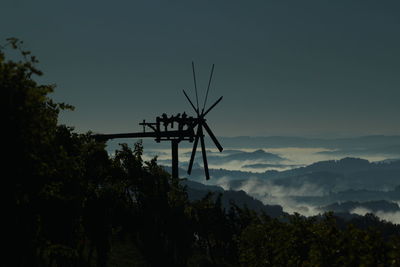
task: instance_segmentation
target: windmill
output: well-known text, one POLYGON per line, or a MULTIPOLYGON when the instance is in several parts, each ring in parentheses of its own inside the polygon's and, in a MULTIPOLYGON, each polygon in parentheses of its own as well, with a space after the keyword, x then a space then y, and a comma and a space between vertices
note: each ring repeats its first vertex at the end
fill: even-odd
POLYGON ((138 124, 143 126, 143 132, 131 133, 107 134, 96 134, 92 136, 99 141, 106 141, 111 139, 124 138, 144 138, 153 137, 157 143, 164 141, 171 141, 172 159, 172 177, 179 178, 178 157, 178 144, 182 141, 194 142, 188 168, 188 174, 191 174, 192 169, 199 140, 200 140, 205 175, 207 180, 210 178, 204 138, 204 129, 210 137, 220 152, 224 151, 222 147, 206 122, 205 116, 222 100, 222 96, 209 107, 210 108, 205 109, 214 70, 214 63, 212 66, 206 93, 203 105, 200 111, 194 63, 192 61, 192 67, 195 93, 196 95, 196 107, 184 89, 183 93, 196 114, 197 117, 189 116, 185 113, 168 117, 165 113, 158 117, 156 117, 156 123, 150 123, 143 120, 143 122, 138 124), (177 130, 173 129, 176 124, 177 126, 177 130))

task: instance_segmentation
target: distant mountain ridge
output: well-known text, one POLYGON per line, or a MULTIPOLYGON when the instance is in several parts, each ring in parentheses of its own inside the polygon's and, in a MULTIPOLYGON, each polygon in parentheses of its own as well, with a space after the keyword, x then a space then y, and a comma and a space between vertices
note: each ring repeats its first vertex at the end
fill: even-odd
POLYGON ((393 161, 386 163, 374 163, 363 159, 353 158, 345 158, 337 161, 333 160, 317 162, 307 166, 284 171, 270 171, 260 174, 253 173, 241 174, 243 179, 230 180, 228 184, 233 189, 241 188, 247 181, 251 177, 256 178, 255 182, 258 182, 261 186, 266 180, 273 184, 289 187, 300 187, 306 184, 311 184, 317 186, 327 193, 332 192, 338 192, 351 189, 358 190, 377 190, 386 191, 394 188, 400 184, 400 160, 393 161))
POLYGON ((300 165, 281 164, 274 164, 262 163, 258 163, 256 164, 251 164, 243 165, 242 168, 258 169, 269 168, 282 168, 286 167, 293 168, 302 166, 300 165))
MULTIPOLYGON (((221 165, 233 162, 258 162, 273 164, 276 164, 286 160, 278 155, 266 151, 262 149, 260 149, 250 152, 243 151, 237 150, 233 150, 223 151, 222 153, 209 151, 206 151, 207 155, 208 162, 217 165, 221 165)), ((196 157, 194 163, 198 166, 203 163, 201 157, 196 157)), ((170 165, 170 159, 166 160, 160 160, 159 162, 162 164, 170 165)), ((192 152, 188 152, 183 154, 186 156, 190 156, 192 152)), ((181 163, 181 167, 187 165, 187 162, 181 163)), ((240 164, 242 163, 235 163, 240 164)))
POLYGON ((352 213, 356 208, 361 209, 359 208, 365 209, 372 212, 400 212, 400 208, 398 204, 396 203, 391 202, 383 200, 378 201, 358 202, 350 201, 339 203, 337 202, 320 208, 321 211, 332 211, 336 213, 352 213))
MULTIPOLYGON (((386 149, 400 146, 400 135, 395 135, 391 136, 385 135, 370 135, 368 136, 351 137, 341 138, 313 138, 290 136, 263 136, 253 137, 249 136, 227 137, 218 137, 218 139, 224 148, 235 149, 252 148, 250 149, 271 148, 285 148, 289 147, 310 148, 322 148, 342 150, 344 151, 349 150, 386 149)), ((161 149, 170 148, 170 144, 168 142, 156 143, 151 139, 143 139, 143 142, 145 149, 161 149)), ((118 143, 133 143, 140 140, 128 139, 122 139, 118 140, 112 140, 108 142, 108 149, 111 153, 118 147, 118 143)), ((180 143, 180 148, 191 148, 194 143, 185 142, 180 143)), ((205 139, 207 144, 212 144, 212 140, 207 137, 205 139)))
POLYGON ((351 189, 343 191, 337 192, 332 192, 327 195, 321 196, 300 196, 292 197, 293 200, 297 202, 315 205, 327 205, 331 203, 338 202, 359 202, 378 201, 383 200, 392 202, 395 201, 400 201, 400 185, 391 190, 386 191, 370 190, 357 190, 351 189))
POLYGON ((371 162, 367 160, 359 158, 350 157, 346 157, 339 160, 329 160, 316 162, 307 166, 281 172, 281 173, 286 174, 292 174, 290 173, 300 174, 323 171, 328 172, 332 171, 333 172, 344 174, 353 173, 360 171, 372 171, 377 170, 400 169, 400 160, 394 160, 387 162, 371 162))
POLYGON ((312 138, 300 137, 278 136, 254 137, 247 136, 233 137, 225 137, 221 138, 227 147, 237 148, 244 147, 250 148, 277 147, 304 147, 311 148, 311 147, 339 149, 347 149, 373 148, 397 146, 400 145, 400 136, 396 135, 392 136, 380 135, 371 135, 367 136, 354 137, 340 138, 312 138))
POLYGON ((186 180, 182 183, 187 186, 187 190, 189 198, 192 201, 201 199, 209 192, 215 192, 215 197, 220 193, 223 195, 221 200, 223 208, 229 210, 231 203, 232 202, 241 208, 247 207, 252 210, 259 212, 263 212, 270 216, 275 218, 280 217, 286 215, 281 206, 277 205, 264 205, 261 201, 250 196, 242 190, 237 191, 231 190, 225 190, 221 187, 216 186, 206 185, 190 180, 186 180))
MULTIPOLYGON (((387 189, 395 187, 400 184, 400 160, 394 160, 379 162, 369 162, 368 160, 357 158, 344 158, 340 160, 319 161, 304 167, 300 167, 284 171, 267 171, 262 173, 243 171, 236 171, 221 169, 210 169, 210 174, 215 180, 224 177, 229 177, 229 181, 236 182, 245 181, 250 178, 257 178, 263 181, 270 180, 285 185, 285 181, 298 180, 297 184, 305 181, 312 182, 319 184, 327 180, 328 184, 344 181, 357 183, 355 181, 366 182, 372 182, 390 185, 387 189)), ((192 170, 191 179, 202 181, 203 177, 203 170, 201 168, 192 170)), ((371 185, 372 190, 378 189, 375 185, 371 185)), ((187 170, 181 169, 183 175, 187 170)), ((357 188, 359 189, 366 189, 368 188, 357 188)))
POLYGON ((227 156, 209 156, 209 161, 214 163, 215 164, 222 164, 233 161, 253 161, 274 162, 279 162, 285 159, 275 154, 267 152, 261 149, 259 149, 252 152, 244 152, 244 151, 226 155, 227 156))
MULTIPOLYGON (((212 181, 223 184, 224 188, 219 186, 205 185, 192 180, 188 192, 192 199, 199 199, 209 190, 219 193, 224 193, 225 197, 222 201, 227 208, 229 204, 227 197, 231 198, 248 207, 259 211, 265 209, 271 214, 284 214, 283 210, 289 202, 297 205, 289 207, 289 211, 295 211, 308 214, 313 210, 322 213, 326 211, 333 211, 338 215, 347 219, 355 217, 349 214, 355 209, 373 212, 394 212, 398 214, 398 203, 400 203, 400 160, 391 160, 376 162, 370 162, 364 159, 356 158, 345 158, 338 160, 320 161, 307 166, 285 171, 269 171, 262 173, 235 171, 229 171, 221 169, 210 169, 212 181), (274 203, 277 205, 264 205, 268 203, 274 203), (280 194, 274 196, 276 192, 280 194), (264 200, 264 204, 260 200, 264 200)), ((195 169, 191 178, 197 177, 198 181, 205 183, 203 169, 195 169)))

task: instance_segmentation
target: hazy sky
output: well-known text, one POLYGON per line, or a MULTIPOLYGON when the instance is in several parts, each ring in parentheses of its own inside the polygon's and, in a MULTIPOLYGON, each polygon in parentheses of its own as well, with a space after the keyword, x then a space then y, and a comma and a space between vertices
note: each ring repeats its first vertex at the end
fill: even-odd
POLYGON ((216 135, 230 136, 245 135, 292 135, 315 136, 386 134, 400 134, 400 1, 337 0, 293 1, 276 0, 248 1, 188 1, 151 1, 62 1, 2 0, 0 10, 0 38, 3 43, 6 37, 17 37, 23 40, 26 48, 32 51, 40 60, 39 68, 44 71, 43 81, 57 84, 54 99, 76 106, 76 110, 62 115, 62 122, 76 127, 78 131, 112 132, 141 131, 138 123, 143 119, 150 121, 162 113, 192 112, 181 90, 188 89, 194 101, 191 61, 195 60, 200 97, 204 95, 211 65, 216 64, 208 104, 223 95, 224 99, 207 117, 216 135))

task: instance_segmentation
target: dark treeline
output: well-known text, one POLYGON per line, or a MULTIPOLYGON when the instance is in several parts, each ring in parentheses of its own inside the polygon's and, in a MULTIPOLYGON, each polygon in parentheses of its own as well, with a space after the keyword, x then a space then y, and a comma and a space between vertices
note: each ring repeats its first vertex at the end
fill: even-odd
POLYGON ((112 157, 107 154, 104 143, 98 143, 91 139, 89 134, 76 134, 71 127, 58 124, 59 111, 73 108, 68 105, 54 102, 48 95, 55 89, 53 85, 41 85, 33 78, 41 73, 35 66, 37 59, 21 48, 21 43, 15 39, 10 39, 0 50, 0 84, 6 109, 6 117, 3 129, 6 133, 3 167, 3 196, 8 212, 2 219, 8 224, 3 229, 4 244, 2 266, 339 266, 400 266, 400 228, 370 215, 354 223, 338 223, 333 215, 327 214, 320 218, 305 218, 297 215, 276 219, 233 205, 227 210, 221 207, 221 198, 208 195, 197 201, 189 202, 186 190, 179 179, 174 179, 158 165, 156 159, 146 162, 142 158, 143 147, 139 141, 132 149, 123 143, 112 157), (5 56, 6 48, 21 53, 21 60, 8 60, 5 56))

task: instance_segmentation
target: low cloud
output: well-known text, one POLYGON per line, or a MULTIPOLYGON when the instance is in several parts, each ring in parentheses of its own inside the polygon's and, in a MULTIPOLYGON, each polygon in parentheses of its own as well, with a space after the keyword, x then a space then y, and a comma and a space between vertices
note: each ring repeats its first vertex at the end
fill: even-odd
MULTIPOLYGON (((232 179, 229 177, 221 177, 221 178, 213 180, 212 184, 220 186, 226 190, 232 189, 233 190, 243 190, 248 194, 260 200, 267 205, 281 205, 284 211, 290 214, 297 213, 307 216, 314 216, 323 213, 320 207, 300 202, 294 200, 293 197, 304 196, 323 196, 327 194, 326 189, 314 184, 309 183, 305 183, 298 187, 293 187, 274 184, 273 181, 261 181, 259 178, 251 177, 246 181, 235 187, 232 186, 232 179)), ((400 224, 400 212, 388 212, 380 211, 374 212, 363 207, 358 207, 349 212, 363 216, 368 213, 373 213, 381 219, 397 224, 400 224)))
POLYGON ((300 187, 296 187, 286 186, 276 184, 271 181, 266 181, 264 182, 254 178, 250 179, 243 183, 240 189, 252 194, 263 195, 267 194, 276 197, 280 197, 303 196, 322 196, 326 194, 325 190, 319 186, 309 183, 303 183, 300 187))
POLYGON ((280 205, 285 212, 292 214, 296 212, 306 216, 311 216, 319 214, 320 210, 316 207, 304 203, 300 203, 293 200, 292 197, 299 196, 322 196, 326 193, 324 189, 314 184, 305 183, 298 187, 291 187, 275 184, 270 181, 261 181, 258 178, 252 177, 242 183, 238 186, 232 186, 231 179, 228 177, 224 177, 213 180, 213 184, 220 186, 226 190, 232 189, 233 190, 243 190, 248 194, 260 200, 267 205, 280 205))
POLYGON ((358 207, 349 212, 351 213, 363 216, 368 213, 372 213, 374 214, 381 219, 384 220, 391 222, 395 224, 400 224, 400 211, 392 212, 388 212, 380 211, 374 212, 368 209, 362 207, 358 207))

